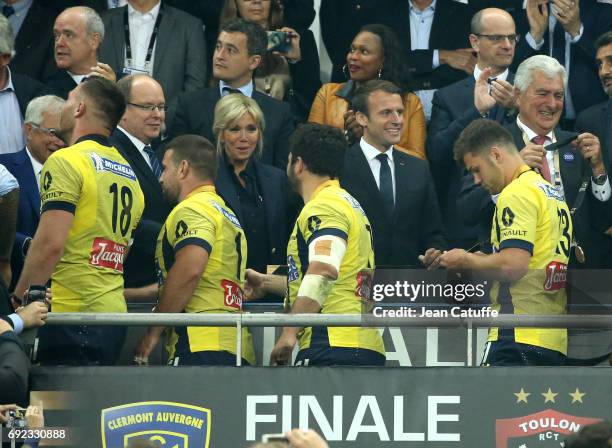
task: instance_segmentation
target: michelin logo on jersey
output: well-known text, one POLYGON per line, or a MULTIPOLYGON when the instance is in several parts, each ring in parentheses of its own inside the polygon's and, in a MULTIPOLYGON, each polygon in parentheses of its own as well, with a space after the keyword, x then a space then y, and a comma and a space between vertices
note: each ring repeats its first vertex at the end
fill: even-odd
POLYGON ((181 403, 157 401, 132 403, 101 410, 101 420, 102 448, 122 448, 128 446, 131 441, 142 438, 158 442, 161 446, 177 448, 208 448, 210 443, 211 413, 210 409, 181 403))
POLYGON ((102 157, 96 153, 92 152, 88 154, 91 158, 95 168, 97 172, 103 171, 107 171, 123 177, 127 178, 131 180, 136 180, 135 173, 129 165, 124 164, 102 157))

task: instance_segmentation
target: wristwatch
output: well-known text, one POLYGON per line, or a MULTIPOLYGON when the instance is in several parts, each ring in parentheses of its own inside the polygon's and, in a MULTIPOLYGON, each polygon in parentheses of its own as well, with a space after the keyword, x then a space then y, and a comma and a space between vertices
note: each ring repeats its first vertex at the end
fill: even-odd
POLYGON ((601 186, 605 184, 608 178, 608 175, 606 174, 602 174, 597 176, 592 176, 592 179, 595 184, 601 186))

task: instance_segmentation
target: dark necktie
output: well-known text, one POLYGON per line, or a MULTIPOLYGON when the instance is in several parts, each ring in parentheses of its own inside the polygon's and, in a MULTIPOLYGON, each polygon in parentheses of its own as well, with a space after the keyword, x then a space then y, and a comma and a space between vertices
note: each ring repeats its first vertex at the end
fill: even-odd
MULTIPOLYGON (((543 178, 549 182, 551 182, 551 175, 546 156, 546 151, 542 163, 542 169, 539 171, 543 178)), ((533 137, 532 142, 538 145, 544 145, 547 141, 547 137, 538 135, 538 136, 533 137)))
POLYGON ((161 175, 162 171, 162 169, 158 159, 155 153, 152 149, 150 145, 146 145, 144 148, 144 151, 147 155, 149 159, 152 171, 156 178, 159 179, 161 175))
POLYGON ((557 60, 561 65, 565 66, 565 50, 566 46, 565 31, 561 23, 557 22, 554 29, 553 36, 552 49, 551 56, 557 60))
POLYGON ((379 187, 383 200, 385 208, 392 214, 394 207, 394 200, 392 179, 391 172, 388 162, 388 158, 387 154, 382 153, 376 156, 380 163, 380 187, 379 187))
POLYGON ((238 89, 233 88, 229 87, 223 87, 222 90, 224 94, 224 95, 233 94, 242 94, 242 92, 238 89))
POLYGON ((8 5, 6 5, 2 7, 2 14, 7 18, 11 16, 15 13, 15 11, 13 7, 8 5))

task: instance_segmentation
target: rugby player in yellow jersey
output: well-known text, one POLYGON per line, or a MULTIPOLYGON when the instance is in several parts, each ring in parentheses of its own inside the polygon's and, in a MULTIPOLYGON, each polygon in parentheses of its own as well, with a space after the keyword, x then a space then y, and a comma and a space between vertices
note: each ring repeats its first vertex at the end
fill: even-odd
MULTIPOLYGON (((298 128, 291 140, 291 150, 287 171, 291 184, 302 197, 305 205, 297 219, 288 246, 288 287, 286 302, 292 313, 360 314, 368 294, 374 267, 374 257, 370 224, 361 206, 347 191, 341 188, 337 179, 343 165, 346 142, 340 130, 327 126, 308 124, 298 128)), ((298 339, 300 348, 295 365, 385 365, 385 350, 380 333, 374 328, 345 328, 317 326, 305 328, 285 327, 271 355, 271 364, 285 364, 290 362, 293 349, 298 339)), ((251 299, 268 292, 282 293, 286 288, 283 277, 264 275, 248 269, 246 289, 251 299)))
MULTIPOLYGON (((133 170, 117 150, 109 145, 107 138, 120 120, 125 110, 125 100, 113 82, 99 77, 92 77, 79 84, 70 94, 60 117, 60 131, 63 139, 71 146, 55 152, 46 160, 41 175, 41 214, 39 226, 31 244, 22 274, 15 289, 15 294, 21 298, 29 285, 43 285, 52 278, 53 312, 127 312, 123 292, 123 262, 144 208, 144 198, 133 170)), ((125 335, 125 327, 99 326, 47 326, 39 331, 37 360, 44 364, 113 365, 120 352, 125 335)))
MULTIPOLYGON (((159 234, 156 252, 160 288, 156 311, 164 313, 240 313, 242 308, 244 275, 247 257, 247 246, 245 236, 238 219, 215 191, 214 183, 217 171, 218 157, 215 147, 205 138, 194 135, 185 135, 173 139, 168 145, 162 162, 163 170, 160 180, 164 193, 171 203, 178 203, 169 215, 159 234)), ((176 327, 171 333, 168 344, 169 364, 178 365, 236 365, 236 327, 176 327)), ((164 327, 150 327, 136 350, 135 361, 146 360, 162 334, 164 327)), ((242 337, 243 363, 255 364, 255 357, 250 333, 244 327, 242 337)))
MULTIPOLYGON (((465 129, 455 144, 455 159, 463 163, 473 175, 476 183, 481 184, 493 195, 498 194, 491 233, 492 254, 469 253, 462 249, 456 249, 443 253, 435 263, 449 269, 485 270, 497 280, 491 290, 491 298, 494 308, 503 314, 535 314, 556 315, 565 314, 567 301, 565 286, 572 236, 572 224, 568 208, 563 198, 554 187, 524 163, 509 132, 492 120, 476 120, 465 129)), ((483 365, 564 365, 567 353, 567 329, 531 328, 501 329, 491 328, 483 360, 483 365)))

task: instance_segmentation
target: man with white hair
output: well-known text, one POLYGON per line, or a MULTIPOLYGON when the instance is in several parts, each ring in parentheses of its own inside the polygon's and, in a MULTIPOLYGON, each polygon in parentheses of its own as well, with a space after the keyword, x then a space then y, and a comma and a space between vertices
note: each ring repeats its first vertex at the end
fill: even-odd
POLYGON ((72 7, 65 10, 56 18, 53 30, 55 42, 54 48, 56 65, 59 70, 46 81, 45 92, 67 99, 68 93, 73 89, 85 78, 92 76, 100 76, 115 82, 116 76, 112 69, 109 65, 98 62, 98 50, 105 36, 104 25, 101 18, 91 7, 72 7))
POLYGON ((6 17, 0 14, 0 154, 4 154, 19 151, 23 148, 25 141, 22 131, 22 120, 27 104, 43 86, 36 81, 26 76, 16 74, 11 72, 9 65, 15 53, 14 48, 14 35, 11 25, 6 17))
POLYGON ((31 238, 35 233, 38 225, 40 212, 40 173, 44 164, 49 156, 56 150, 65 146, 64 142, 56 135, 62 108, 65 101, 58 97, 49 95, 36 98, 29 103, 27 108, 23 127, 26 143, 24 148, 20 152, 0 155, 0 164, 4 165, 17 180, 20 186, 20 193, 15 242, 13 247, 12 262, 13 278, 14 282, 18 279, 31 238))
POLYGON ((585 268, 600 268, 604 256, 601 252, 602 242, 605 236, 602 232, 610 226, 606 219, 610 212, 612 191, 603 158, 599 139, 591 133, 580 133, 571 143, 567 141, 573 134, 561 130, 559 124, 564 108, 564 95, 567 85, 567 77, 565 69, 557 60, 545 55, 538 55, 525 60, 517 69, 514 85, 517 91, 517 102, 519 113, 515 123, 507 126, 521 152, 521 156, 530 167, 538 170, 543 177, 550 182, 565 199, 570 209, 577 208, 572 217, 574 227, 573 250, 570 259, 570 264, 576 265, 576 261, 585 268), (568 142, 554 151, 546 151, 546 145, 563 141, 568 142), (583 182, 587 185, 584 193, 578 193, 583 182))

